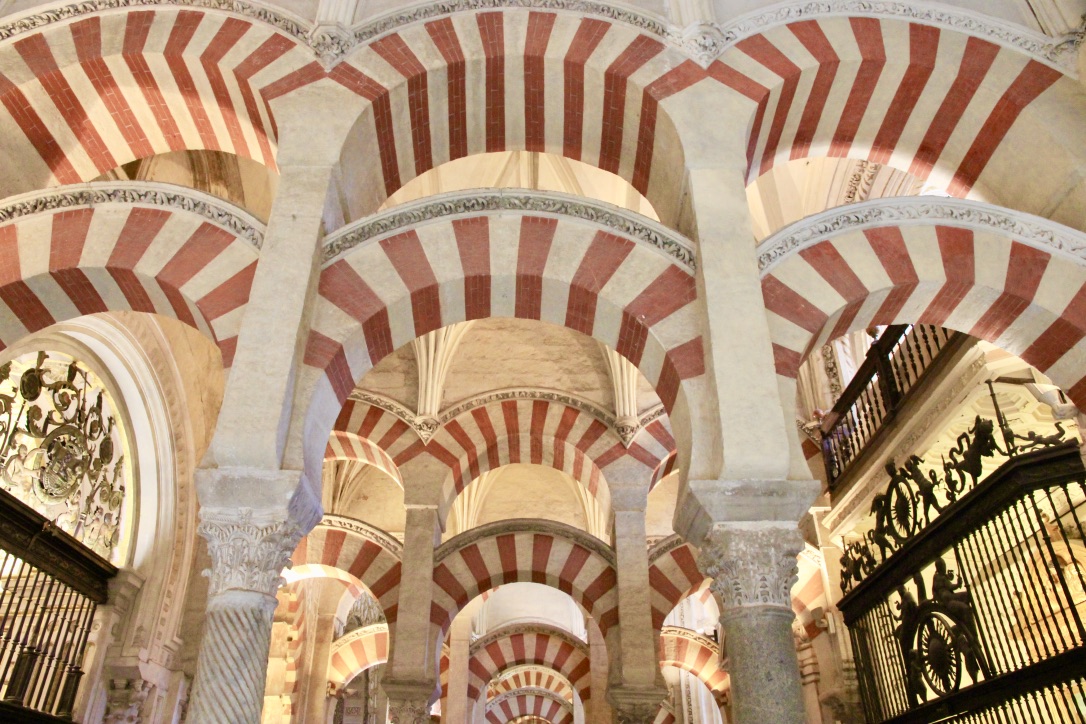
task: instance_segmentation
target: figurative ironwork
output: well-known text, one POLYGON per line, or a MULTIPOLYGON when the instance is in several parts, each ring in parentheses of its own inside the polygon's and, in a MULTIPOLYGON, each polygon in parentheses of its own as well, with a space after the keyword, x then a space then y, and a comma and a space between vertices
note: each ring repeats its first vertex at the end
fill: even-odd
POLYGON ((76 361, 62 362, 41 351, 27 365, 20 364, 26 357, 0 366, 0 487, 22 500, 107 561, 119 539, 126 488, 126 469, 121 432, 104 386, 76 361))

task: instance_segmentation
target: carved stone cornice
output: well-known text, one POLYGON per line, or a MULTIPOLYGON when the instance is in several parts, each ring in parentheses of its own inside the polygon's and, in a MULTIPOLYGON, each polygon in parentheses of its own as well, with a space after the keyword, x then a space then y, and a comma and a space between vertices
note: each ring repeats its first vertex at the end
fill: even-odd
POLYGON ((554 626, 540 623, 523 623, 504 626, 493 630, 471 643, 469 650, 469 655, 474 655, 479 651, 496 642, 517 635, 545 635, 556 638, 566 643, 587 656, 589 655, 589 649, 587 644, 567 631, 554 626))
POLYGON ((614 550, 599 539, 581 530, 563 523, 534 519, 512 519, 485 524, 455 536, 435 549, 433 561, 435 566, 446 557, 459 550, 482 539, 505 534, 524 532, 549 534, 581 546, 600 556, 612 567, 616 565, 614 550))
POLYGON ((349 29, 339 24, 316 24, 283 10, 244 0, 84 0, 30 11, 0 24, 0 41, 94 13, 142 7, 182 7, 229 13, 266 23, 310 49, 328 70, 360 47, 407 26, 458 13, 507 9, 548 10, 594 16, 655 36, 706 67, 739 41, 768 29, 804 20, 838 16, 865 16, 928 24, 983 38, 1018 51, 1077 78, 1076 56, 1086 34, 1086 26, 1055 39, 1016 25, 954 8, 885 0, 801 0, 744 15, 726 23, 696 23, 684 28, 673 26, 655 16, 593 0, 441 0, 386 14, 349 29))
POLYGON ((831 209, 808 217, 779 231, 759 244, 757 248, 759 270, 763 277, 785 258, 835 235, 888 225, 915 226, 945 222, 979 231, 1000 233, 1020 242, 1048 252, 1072 257, 1080 262, 1086 262, 1086 234, 1043 218, 979 202, 935 197, 898 197, 887 199, 879 199, 831 209))
POLYGON ((258 249, 263 245, 264 225, 242 209, 206 193, 176 185, 153 182, 128 181, 124 182, 96 182, 37 191, 9 198, 0 205, 0 225, 26 217, 77 207, 89 207, 108 204, 150 206, 187 212, 202 217, 213 224, 248 242, 258 249))
POLYGON ((376 393, 356 389, 349 395, 349 399, 377 407, 395 416, 412 428, 424 443, 428 443, 444 425, 471 410, 510 400, 545 401, 572 407, 591 416, 606 426, 628 447, 642 430, 651 422, 666 416, 666 410, 661 403, 649 409, 638 418, 637 426, 632 426, 627 430, 622 430, 613 415, 592 401, 576 395, 546 388, 510 388, 489 392, 460 402, 440 413, 437 417, 419 416, 397 401, 376 393))
POLYGON ((282 581, 281 571, 289 565, 291 556, 303 534, 303 528, 293 519, 271 518, 256 515, 250 508, 216 509, 202 508, 200 514, 199 533, 206 539, 212 566, 203 572, 209 579, 209 597, 233 590, 259 592, 273 598, 282 581))
POLYGON ((374 543, 398 558, 402 558, 403 544, 395 538, 384 531, 358 519, 332 514, 325 514, 317 527, 322 527, 348 531, 356 534, 374 543))
POLYGON ((561 193, 512 189, 475 189, 436 195, 401 205, 355 222, 326 237, 323 248, 323 259, 325 264, 356 247, 417 225, 436 220, 446 220, 452 217, 507 211, 549 215, 576 219, 601 226, 648 246, 693 274, 696 267, 694 244, 684 237, 649 219, 607 203, 561 193))
POLYGON ((774 606, 791 608, 791 588, 797 580, 797 556, 804 546, 801 534, 796 526, 783 523, 762 525, 741 525, 718 524, 713 526, 700 549, 697 561, 699 569, 714 581, 709 585, 722 602, 722 610, 754 606, 774 606))

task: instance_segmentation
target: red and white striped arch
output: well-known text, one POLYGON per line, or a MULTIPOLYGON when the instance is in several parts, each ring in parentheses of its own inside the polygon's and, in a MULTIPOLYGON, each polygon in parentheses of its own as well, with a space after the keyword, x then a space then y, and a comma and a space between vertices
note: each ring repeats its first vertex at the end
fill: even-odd
POLYGON ((338 689, 344 686, 361 673, 370 668, 386 663, 390 652, 388 626, 383 624, 376 624, 349 632, 333 642, 328 667, 328 681, 338 689))
POLYGON ((5 163, 0 171, 0 195, 43 187, 87 181, 132 160, 188 148, 225 151, 275 167, 275 123, 267 101, 278 93, 276 82, 314 60, 310 50, 268 24, 219 12, 159 6, 152 9, 88 15, 71 21, 53 23, 40 31, 20 34, 0 46, 0 136, 6 138, 5 163))
POLYGON ((542 521, 522 522, 503 521, 481 526, 452 538, 437 549, 434 557, 433 594, 430 619, 443 635, 457 613, 474 598, 502 584, 521 582, 533 582, 554 587, 570 595, 587 613, 595 618, 604 636, 617 621, 617 578, 612 551, 590 535, 563 524, 542 521))
POLYGON ((475 702, 486 691, 490 682, 513 668, 529 665, 543 667, 556 673, 571 685, 583 702, 591 697, 590 655, 586 643, 557 628, 539 625, 526 630, 498 631, 488 635, 472 646, 468 664, 468 699, 475 702))
POLYGON ((357 594, 364 593, 360 586, 377 600, 389 625, 394 624, 397 617, 401 567, 399 543, 382 531, 358 520, 327 514, 321 522, 300 541, 292 556, 293 567, 288 571, 288 579, 295 580, 311 577, 328 577, 340 580, 358 589, 357 594))
POLYGON ((649 581, 653 628, 658 631, 663 627, 665 619, 675 607, 685 598, 707 587, 709 581, 698 568, 696 562, 697 550, 689 544, 682 541, 679 535, 674 535, 660 542, 649 553, 649 581))
POLYGON ((569 703, 544 690, 520 690, 513 693, 505 694, 495 699, 487 705, 486 720, 489 724, 505 724, 510 722, 533 721, 537 720, 554 724, 573 724, 574 720, 573 708, 569 703))
POLYGON ((487 691, 490 698, 515 690, 525 688, 538 688, 550 690, 566 701, 573 701, 574 690, 567 678, 548 666, 524 665, 509 669, 495 681, 491 681, 487 691))
MULTIPOLYGON (((538 216, 509 210, 454 218, 444 216, 359 245, 325 265, 319 280, 319 296, 304 358, 316 398, 309 409, 325 421, 308 423, 307 430, 330 430, 337 411, 362 375, 387 354, 422 334, 463 320, 491 317, 515 317, 559 324, 598 339, 632 360, 655 388, 667 409, 671 410, 685 382, 704 373, 704 360, 694 278, 689 269, 644 241, 623 236, 592 222, 561 216, 538 216)), ((323 458, 327 437, 321 436, 319 459, 323 458)))
POLYGON ((332 78, 371 102, 346 143, 343 166, 361 176, 350 185, 363 190, 364 205, 350 212, 355 219, 373 212, 380 202, 414 177, 448 161, 477 153, 522 150, 559 154, 620 175, 647 197, 666 224, 678 215, 684 162, 681 142, 660 103, 706 76, 702 69, 662 41, 623 24, 572 13, 533 11, 509 8, 490 12, 462 13, 401 28, 362 47, 331 73, 332 78), (375 163, 353 163, 356 158, 375 159, 375 163))
POLYGON ((662 706, 660 710, 657 714, 653 724, 675 724, 677 720, 674 714, 662 706))
POLYGON ((808 227, 815 231, 798 246, 786 252, 763 271, 762 288, 769 320, 778 375, 792 380, 811 347, 856 329, 892 323, 927 323, 966 332, 1022 357, 1067 390, 1078 405, 1086 404, 1086 269, 1086 260, 1059 249, 1086 248, 1086 235, 1040 219, 973 202, 897 198, 851 207, 848 216, 871 219, 867 223, 837 225, 835 212, 828 212, 786 229, 758 248, 772 248, 808 227), (918 210, 922 217, 907 221, 893 221, 903 214, 916 216, 918 210), (822 228, 838 229, 823 235, 822 228))
MULTIPOLYGON (((1050 113, 1030 110, 1037 103, 1055 112, 1068 108, 1086 109, 1078 82, 1020 52, 953 31, 894 19, 866 17, 828 17, 775 27, 737 42, 710 69, 710 75, 757 103, 748 142, 749 181, 785 160, 813 156, 849 156, 888 164, 945 187, 955 196, 966 196, 977 184, 995 188, 1012 173, 1029 167, 1043 184, 1045 158, 1060 161, 1060 153, 1080 154, 1081 140, 1071 139, 1050 113), (1052 141, 1063 135, 1062 149, 1054 152, 1052 141)), ((1064 186, 1063 173, 1051 190, 1064 186)))
POLYGON ((325 454, 325 460, 357 460, 373 466, 385 473, 403 487, 403 480, 397 465, 388 454, 376 443, 358 435, 333 429, 325 454))
POLYGON ((660 667, 673 666, 693 674, 708 687, 718 704, 722 703, 730 686, 730 679, 728 673, 720 668, 720 651, 716 643, 707 638, 688 630, 674 627, 665 627, 659 637, 659 653, 660 667))
MULTIPOLYGON (((30 194, 9 200, 9 206, 24 203, 48 210, 19 217, 0 226, 0 255, 5 259, 0 274, 0 348, 9 346, 25 336, 53 324, 87 314, 114 311, 135 311, 159 314, 182 321, 199 330, 218 344, 226 367, 230 365, 259 254, 250 241, 196 213, 149 203, 89 202, 50 210, 49 206, 69 203, 61 191, 30 194)), ((196 201, 206 198, 197 192, 189 192, 196 201)))

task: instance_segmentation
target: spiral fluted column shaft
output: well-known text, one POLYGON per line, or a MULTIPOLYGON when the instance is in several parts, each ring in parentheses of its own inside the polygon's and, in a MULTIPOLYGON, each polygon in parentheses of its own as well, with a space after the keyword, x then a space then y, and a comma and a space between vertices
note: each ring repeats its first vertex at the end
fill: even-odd
POLYGON ((228 591, 216 597, 209 604, 205 621, 205 632, 187 721, 197 724, 237 724, 260 721, 263 705, 273 616, 277 600, 265 594, 248 591, 228 591))

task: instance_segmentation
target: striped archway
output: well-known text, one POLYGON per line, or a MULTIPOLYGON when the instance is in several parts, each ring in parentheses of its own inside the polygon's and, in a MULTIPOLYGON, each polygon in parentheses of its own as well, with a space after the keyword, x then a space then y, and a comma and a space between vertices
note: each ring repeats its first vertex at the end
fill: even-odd
POLYGON ((659 659, 661 667, 673 666, 692 674, 705 684, 712 694, 719 707, 723 703, 730 687, 729 674, 720 667, 720 650, 715 641, 688 629, 668 626, 663 628, 659 637, 659 659))
POLYGON ((292 556, 292 567, 284 573, 290 582, 306 578, 327 577, 342 581, 348 586, 346 594, 355 598, 366 591, 377 600, 389 625, 394 625, 397 618, 400 587, 402 546, 396 539, 384 532, 360 520, 330 514, 324 516, 319 524, 300 541, 292 556))
POLYGON ((574 698, 574 688, 567 678, 549 666, 528 664, 508 668, 502 673, 492 679, 488 687, 488 699, 514 690, 526 688, 541 688, 552 692, 562 699, 572 702, 574 698))
POLYGON ((181 321, 201 331, 219 346, 225 366, 230 366, 240 325, 255 270, 265 227, 247 213, 229 203, 199 192, 161 184, 122 184, 99 183, 70 188, 34 192, 11 198, 0 205, 0 252, 6 260, 0 273, 0 349, 52 324, 87 314, 115 311, 135 311, 158 314, 181 321))
POLYGON ((514 8, 497 8, 486 12, 454 14, 400 27, 353 52, 338 69, 343 84, 370 102, 347 141, 341 163, 352 177, 349 186, 361 189, 347 217, 360 218, 373 212, 382 201, 411 179, 446 162, 477 153, 516 150, 548 152, 585 162, 621 176, 648 198, 666 224, 678 218, 684 157, 681 143, 661 102, 704 77, 703 70, 659 37, 612 17, 514 8), (356 158, 373 158, 380 163, 355 163, 356 158))
POLYGON ((574 720, 573 708, 571 704, 547 689, 525 688, 502 694, 486 704, 486 723, 491 724, 505 724, 509 722, 532 721, 531 717, 552 724, 572 724, 574 720))
POLYGON ((747 148, 748 182, 786 160, 814 156, 853 157, 891 165, 963 198, 977 188, 988 199, 1035 214, 1053 209, 1052 199, 1063 199, 1051 215, 1073 224, 1071 213, 1086 197, 1086 184, 1074 180, 1084 160, 1084 133, 1059 120, 1067 111, 1080 117, 1086 112, 1086 96, 1078 82, 1058 69, 1017 49, 934 25, 887 17, 816 17, 770 28, 737 41, 710 69, 710 75, 755 102, 747 148))
POLYGON ((340 689, 365 670, 387 663, 390 649, 388 625, 384 624, 376 624, 350 631, 332 643, 327 674, 328 681, 336 690, 340 689))
POLYGON ((317 430, 328 431, 357 379, 387 354, 422 334, 467 319, 507 316, 559 324, 595 338, 632 360, 655 387, 669 413, 701 398, 682 392, 704 374, 704 361, 689 242, 659 226, 636 220, 612 207, 581 213, 585 200, 556 194, 490 192, 450 195, 413 204, 411 210, 392 210, 328 238, 316 309, 305 352, 306 384, 313 397, 307 414, 320 418, 304 424, 310 464, 324 457, 327 431, 319 439, 321 456, 316 456, 317 430))
POLYGON ((617 581, 613 551, 593 536, 566 525, 552 522, 531 520, 527 521, 502 521, 481 526, 456 536, 437 548, 434 555, 434 584, 430 621, 438 630, 438 635, 444 635, 456 614, 472 599, 502 584, 521 582, 530 582, 548 585, 569 594, 578 605, 595 618, 604 636, 617 621, 617 581))
POLYGON ((649 579, 652 619, 654 630, 658 631, 663 627, 665 619, 682 600, 698 591, 706 588, 710 579, 706 578, 699 569, 696 562, 697 550, 676 534, 661 541, 649 550, 649 579))
MULTIPOLYGON (((508 626, 491 632, 472 644, 469 652, 468 671, 468 701, 477 701, 487 692, 490 682, 509 671, 528 665, 537 666, 555 672, 557 681, 566 681, 584 702, 591 698, 590 656, 587 643, 556 627, 538 624, 508 626)), ((544 688, 541 680, 529 684, 536 688, 544 688)), ((553 690, 556 697, 566 700, 553 690)))
POLYGON ((1026 360, 1067 390, 1078 405, 1086 404, 1086 373, 1081 366, 1086 328, 1083 301, 1086 297, 1086 234, 1037 218, 980 203, 946 199, 902 198, 865 203, 823 213, 781 231, 758 246, 762 280, 778 376, 793 385, 797 370, 811 348, 853 330, 891 323, 926 323, 958 330, 989 341, 1026 360))
POLYGON ((14 23, 6 29, 0 47, 0 134, 9 142, 0 172, 0 196, 52 186, 85 182, 130 161, 172 151, 196 149, 226 151, 275 168, 275 121, 269 105, 281 79, 315 60, 311 49, 270 23, 228 12, 158 5, 152 8, 118 13, 87 12, 66 21, 14 23))

